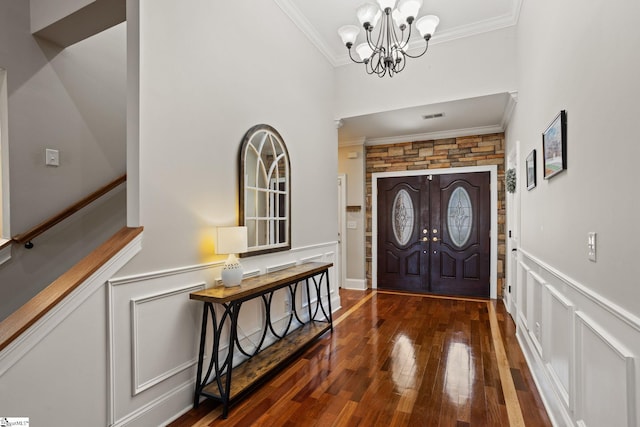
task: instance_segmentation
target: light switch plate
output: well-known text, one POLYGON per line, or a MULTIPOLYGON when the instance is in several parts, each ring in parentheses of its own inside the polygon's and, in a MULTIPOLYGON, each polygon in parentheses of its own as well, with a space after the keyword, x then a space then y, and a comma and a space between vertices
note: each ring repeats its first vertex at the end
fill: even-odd
POLYGON ((597 236, 596 232, 589 232, 588 235, 588 257, 590 261, 596 262, 596 256, 597 240, 597 236))
POLYGON ((357 224, 356 221, 348 221, 347 224, 347 228, 350 229, 355 229, 357 228, 357 224))
POLYGON ((51 166, 59 166, 59 151, 54 149, 46 149, 45 156, 45 164, 51 166))

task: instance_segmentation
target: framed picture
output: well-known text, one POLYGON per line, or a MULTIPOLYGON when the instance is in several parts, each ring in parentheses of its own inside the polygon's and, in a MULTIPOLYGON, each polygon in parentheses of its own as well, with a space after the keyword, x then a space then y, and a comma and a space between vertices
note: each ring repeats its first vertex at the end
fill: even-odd
POLYGON ((526 179, 527 189, 530 190, 536 187, 536 151, 535 149, 526 157, 526 179))
POLYGON ((567 132, 566 127, 566 113, 563 109, 554 119, 542 134, 543 146, 544 168, 544 178, 548 179, 566 169, 566 136, 567 132))

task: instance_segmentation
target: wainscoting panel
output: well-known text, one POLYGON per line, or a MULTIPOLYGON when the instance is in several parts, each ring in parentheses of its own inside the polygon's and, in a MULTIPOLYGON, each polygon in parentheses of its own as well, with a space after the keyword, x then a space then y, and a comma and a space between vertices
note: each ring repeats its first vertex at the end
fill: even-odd
POLYGON ((527 288, 528 292, 527 299, 527 323, 529 325, 529 332, 531 339, 534 344, 538 354, 542 355, 542 334, 543 327, 542 308, 542 304, 536 302, 542 301, 542 289, 546 284, 540 276, 532 271, 528 271, 527 278, 527 288))
POLYGON ((517 278, 518 276, 517 283, 519 287, 515 290, 517 302, 517 312, 516 316, 518 321, 527 328, 528 326, 527 316, 528 310, 527 306, 529 298, 528 297, 529 288, 528 283, 529 268, 525 265, 521 263, 518 263, 517 278))
POLYGON ((543 305, 544 315, 544 325, 543 336, 546 338, 544 342, 545 354, 544 358, 547 362, 547 368, 555 385, 567 407, 573 408, 574 404, 570 399, 572 395, 572 369, 574 365, 574 345, 573 341, 574 335, 574 305, 552 286, 546 285, 546 300, 543 305))
POLYGON ((517 336, 550 417, 556 426, 578 426, 589 427, 612 426, 636 427, 640 425, 636 408, 640 407, 640 398, 637 388, 639 371, 635 366, 640 350, 640 317, 625 310, 549 265, 538 258, 519 248, 518 284, 515 319, 517 327, 517 336))
POLYGON ((632 427, 636 427, 634 395, 635 391, 634 358, 631 352, 582 312, 578 312, 576 329, 577 371, 577 386, 578 392, 577 413, 579 424, 590 427, 610 425, 632 427), (593 405, 592 402, 606 402, 605 404, 593 405))
POLYGON ((196 285, 131 300, 132 344, 133 394, 135 395, 182 371, 196 364, 197 360, 194 354, 194 349, 198 347, 197 334, 184 334, 185 330, 196 329, 202 312, 196 304, 182 304, 188 298, 188 294, 205 288, 205 283, 196 285))

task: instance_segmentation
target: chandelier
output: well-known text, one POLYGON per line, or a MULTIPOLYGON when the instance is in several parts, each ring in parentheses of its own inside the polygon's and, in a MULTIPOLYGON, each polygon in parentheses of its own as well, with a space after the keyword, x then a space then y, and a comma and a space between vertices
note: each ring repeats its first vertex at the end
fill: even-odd
POLYGON ((422 52, 416 55, 409 55, 408 50, 409 40, 411 36, 412 26, 422 4, 423 0, 400 0, 396 6, 396 0, 377 0, 378 5, 371 3, 365 3, 357 9, 357 17, 365 31, 366 41, 354 47, 360 60, 354 58, 351 49, 355 42, 360 30, 356 25, 346 25, 339 28, 338 33, 349 51, 349 56, 353 62, 365 64, 367 74, 377 74, 380 78, 387 74, 391 77, 405 68, 407 58, 417 58, 425 54, 428 48, 429 41, 439 23, 439 17, 432 15, 426 15, 415 21, 415 25, 425 42, 422 52), (375 36, 372 31, 377 27, 380 20, 380 27, 375 36))

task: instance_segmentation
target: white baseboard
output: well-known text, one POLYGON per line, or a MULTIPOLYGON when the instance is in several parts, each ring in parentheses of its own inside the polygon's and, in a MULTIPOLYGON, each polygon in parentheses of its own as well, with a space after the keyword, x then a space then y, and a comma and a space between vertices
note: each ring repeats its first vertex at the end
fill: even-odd
POLYGON ((351 279, 347 278, 345 281, 343 288, 353 290, 365 290, 367 289, 366 280, 362 279, 351 279))

